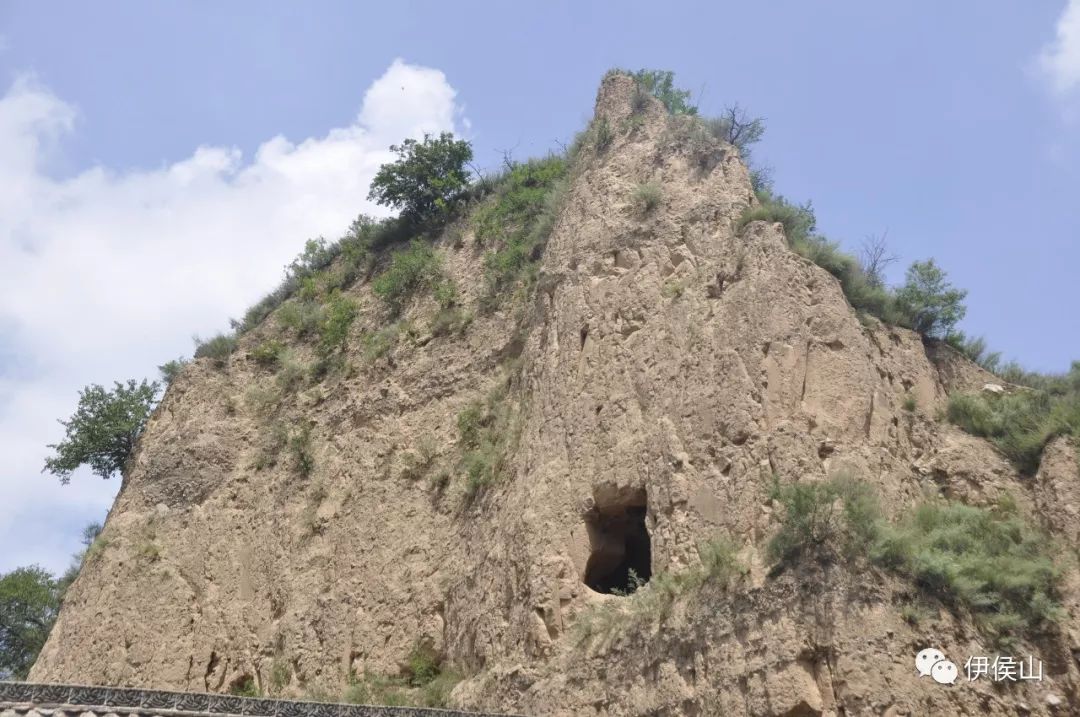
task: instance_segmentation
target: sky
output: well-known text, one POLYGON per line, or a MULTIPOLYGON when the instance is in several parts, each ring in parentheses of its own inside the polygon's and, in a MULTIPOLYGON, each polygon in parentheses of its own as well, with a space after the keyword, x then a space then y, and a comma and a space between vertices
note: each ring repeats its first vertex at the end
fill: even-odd
POLYGON ((708 115, 736 102, 768 123, 755 160, 772 167, 776 190, 797 201, 812 200, 822 232, 853 250, 868 236, 884 234, 900 259, 889 278, 898 282, 908 262, 934 256, 956 284, 969 290, 964 328, 1033 370, 1062 371, 1080 355, 1080 236, 1080 0, 962 3, 774 0, 768 3, 547 3, 155 2, 58 3, 45 0, 0 0, 0 463, 0 572, 33 562, 56 572, 65 569, 86 523, 103 520, 120 483, 79 472, 66 487, 40 469, 84 385, 155 376, 159 364, 192 351, 191 335, 211 336, 277 284, 284 266, 311 236, 339 237, 357 213, 382 213, 365 199, 370 178, 400 139, 448 129, 471 140, 481 167, 542 154, 570 141, 589 119, 599 79, 610 67, 671 69, 708 115))

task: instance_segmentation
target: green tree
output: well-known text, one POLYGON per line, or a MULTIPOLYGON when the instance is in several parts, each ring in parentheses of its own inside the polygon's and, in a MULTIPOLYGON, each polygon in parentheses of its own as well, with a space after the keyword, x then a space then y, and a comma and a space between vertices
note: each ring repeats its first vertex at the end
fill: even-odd
POLYGON ((912 328, 924 336, 942 339, 949 334, 966 313, 966 308, 963 302, 967 294, 966 290, 957 289, 948 282, 944 271, 932 259, 914 263, 907 270, 905 284, 896 291, 896 305, 912 328))
POLYGON ((59 420, 66 429, 65 438, 58 444, 49 445, 56 453, 46 460, 43 472, 47 471, 59 477, 62 483, 68 483, 72 472, 82 465, 88 465, 96 475, 106 479, 122 471, 157 399, 160 384, 144 380, 140 383, 130 379, 126 384, 116 382, 111 392, 99 385, 91 385, 81 391, 77 410, 68 421, 59 420))
POLYGON ((57 583, 49 573, 36 565, 16 569, 0 577, 0 678, 24 679, 29 671, 46 640, 54 622, 59 608, 59 589, 57 583))
POLYGON ((396 161, 382 165, 373 180, 368 198, 382 205, 400 210, 403 218, 417 224, 426 224, 448 210, 451 204, 468 186, 469 177, 466 166, 473 157, 471 144, 464 140, 455 140, 452 133, 443 132, 436 138, 426 135, 421 143, 411 138, 389 148, 399 157, 396 161))
POLYGON ((651 94, 662 102, 671 114, 697 115, 697 107, 689 103, 690 91, 679 89, 674 86, 674 73, 671 71, 642 69, 632 75, 642 89, 651 94))

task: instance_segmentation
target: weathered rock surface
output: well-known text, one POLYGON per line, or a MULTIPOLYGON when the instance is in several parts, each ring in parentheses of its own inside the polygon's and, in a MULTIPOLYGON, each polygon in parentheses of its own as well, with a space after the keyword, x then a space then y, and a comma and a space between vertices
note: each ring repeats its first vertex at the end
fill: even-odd
MULTIPOLYGON (((746 168, 731 147, 691 148, 678 122, 653 103, 639 126, 626 127, 633 89, 626 76, 605 79, 595 112, 618 131, 611 148, 587 149, 545 253, 536 294, 523 311, 480 312, 463 337, 417 337, 353 376, 307 390, 280 411, 289 422, 313 421, 316 472, 303 479, 286 462, 257 471, 253 466, 269 424, 243 397, 274 378, 244 356, 274 322, 245 337, 224 371, 199 360, 176 380, 147 428, 131 471, 106 525, 103 548, 77 580, 31 679, 219 691, 250 678, 265 686, 274 660, 289 663, 293 689, 341 685, 349 671, 396 672, 416 642, 425 641, 471 675, 453 694, 460 705, 541 715, 1071 714, 1079 708, 1080 586, 1074 560, 1068 564, 1069 613, 1060 631, 1021 649, 1046 661, 1045 681, 994 687, 985 681, 944 686, 918 676, 912 659, 921 647, 937 646, 955 661, 996 653, 963 617, 945 610, 914 628, 900 614, 915 588, 883 574, 830 569, 768 577, 763 548, 778 524, 768 497, 771 481, 813 480, 846 471, 875 485, 891 515, 932 493, 986 506, 1007 493, 1074 552, 1079 545, 1080 479, 1071 445, 1055 443, 1035 480, 1024 479, 988 444, 934 419, 951 390, 978 391, 997 380, 944 346, 928 347, 912 332, 859 321, 832 276, 788 249, 780 227, 756 222, 737 234, 734 222, 753 197, 746 168), (597 540, 588 523, 605 506, 635 507, 645 510, 653 573, 695 566, 700 543, 722 533, 740 544, 751 574, 731 591, 709 586, 662 618, 628 626, 608 639, 583 644, 572 629, 584 609, 606 599, 583 584, 597 540), (505 383, 507 361, 515 368, 507 396, 518 405, 521 439, 507 459, 507 478, 468 502, 456 476, 444 492, 410 476, 410 454, 425 436, 438 446, 429 474, 459 473, 456 418, 463 406, 505 383), (662 186, 661 206, 643 216, 632 194, 645 181, 662 186)), ((466 231, 461 241, 442 243, 446 266, 471 305, 477 298, 483 256, 466 231)), ((382 312, 364 283, 352 289, 367 328, 379 327, 382 312)), ((408 309, 415 326, 423 325, 435 305, 427 298, 408 309)))

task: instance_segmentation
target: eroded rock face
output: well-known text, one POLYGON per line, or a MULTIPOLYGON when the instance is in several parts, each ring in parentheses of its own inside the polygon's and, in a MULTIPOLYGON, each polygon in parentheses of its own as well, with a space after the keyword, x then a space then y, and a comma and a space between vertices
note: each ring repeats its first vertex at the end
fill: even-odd
MULTIPOLYGON (((688 139, 686 128, 654 102, 631 124, 633 82, 616 74, 602 85, 595 112, 616 131, 610 148, 586 147, 547 248, 534 297, 523 311, 480 312, 464 336, 407 339, 387 356, 353 375, 307 390, 278 408, 280 421, 312 421, 316 472, 302 479, 283 457, 277 466, 254 468, 272 419, 253 408, 252 392, 274 379, 244 356, 273 322, 246 338, 224 372, 198 361, 176 381, 152 420, 105 530, 105 544, 77 581, 31 679, 220 691, 249 677, 266 686, 274 663, 288 664, 292 689, 341 685, 349 671, 395 672, 420 640, 472 675, 453 694, 462 705, 540 715, 999 714, 1067 714, 1077 702, 1078 580, 1071 562, 1063 630, 1022 648, 1047 662, 1046 681, 994 689, 988 682, 940 686, 914 672, 914 654, 931 643, 957 661, 994 651, 963 618, 945 611, 913 628, 900 613, 915 588, 882 574, 820 568, 769 577, 763 549, 778 524, 768 494, 772 481, 816 480, 844 471, 875 485, 891 515, 932 493, 988 506, 1007 493, 1065 544, 1078 547, 1072 502, 1080 506, 1080 481, 1066 443, 1053 444, 1035 481, 1024 479, 989 445, 934 419, 951 390, 978 390, 995 379, 945 347, 928 348, 912 332, 860 322, 830 274, 788 250, 780 226, 755 223, 736 233, 736 219, 753 199, 746 168, 732 148, 688 139), (751 571, 735 590, 707 586, 663 617, 627 625, 608 640, 582 642, 573 628, 588 606, 617 598, 586 587, 590 569, 625 575, 642 543, 636 520, 647 531, 650 572, 675 572, 699 564, 699 545, 720 534, 732 537, 751 571), (521 437, 506 459, 506 478, 469 502, 458 476, 443 491, 416 477, 411 455, 423 437, 437 447, 428 475, 459 474, 456 416, 469 403, 503 384, 507 358, 515 367, 509 391, 521 437), (662 187, 660 205, 645 213, 634 202, 634 189, 648 181, 662 187)), ((470 305, 478 298, 482 257, 467 230, 460 242, 442 243, 446 266, 470 305)), ((363 283, 350 291, 362 305, 361 324, 379 327, 381 311, 363 283)), ((408 310, 414 325, 423 325, 435 305, 426 297, 408 310)))

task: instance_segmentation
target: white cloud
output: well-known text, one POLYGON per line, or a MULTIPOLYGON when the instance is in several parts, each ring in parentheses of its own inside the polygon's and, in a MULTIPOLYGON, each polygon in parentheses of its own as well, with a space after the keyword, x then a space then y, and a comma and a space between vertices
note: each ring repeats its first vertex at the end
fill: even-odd
POLYGON ((388 146, 408 136, 454 129, 461 112, 443 72, 396 61, 366 91, 360 112, 352 124, 295 144, 280 136, 265 141, 248 161, 235 148, 199 146, 188 158, 160 169, 117 172, 98 166, 67 179, 55 180, 43 169, 46 155, 76 125, 77 111, 31 78, 19 78, 0 100, 0 270, 0 514, 0 571, 35 561, 57 571, 65 565, 84 523, 102 518, 120 483, 78 474, 68 487, 40 472, 49 444, 63 435, 55 419, 70 414, 82 385, 156 374, 156 365, 191 351, 191 334, 213 334, 278 283, 282 268, 311 236, 338 237, 359 212, 380 213, 365 198, 370 180, 380 164, 391 158, 388 146))
POLYGON ((1067 95, 1080 87, 1080 0, 1069 0, 1057 23, 1055 38, 1044 47, 1038 58, 1038 67, 1057 95, 1067 95))

